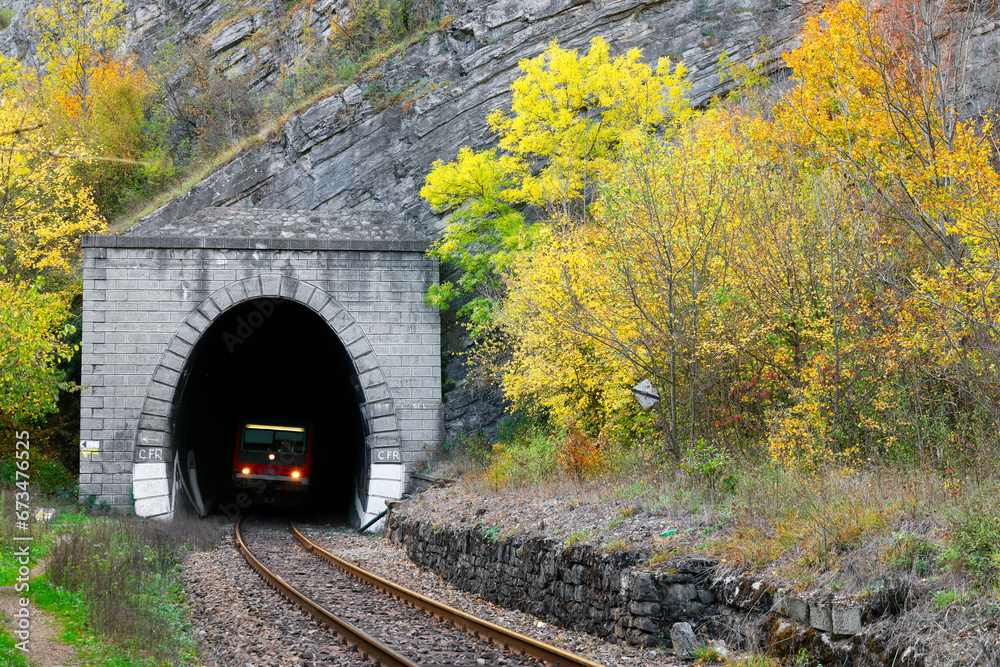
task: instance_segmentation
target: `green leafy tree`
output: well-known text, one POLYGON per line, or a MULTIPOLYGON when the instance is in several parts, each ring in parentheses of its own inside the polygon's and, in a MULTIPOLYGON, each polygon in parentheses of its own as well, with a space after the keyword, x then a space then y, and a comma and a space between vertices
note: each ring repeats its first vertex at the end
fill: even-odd
POLYGON ((68 299, 64 293, 43 293, 38 282, 25 284, 9 281, 0 281, 0 412, 13 419, 15 423, 39 418, 56 409, 59 392, 68 387, 58 364, 71 358, 75 349, 64 339, 74 331, 67 323, 69 312, 68 299))

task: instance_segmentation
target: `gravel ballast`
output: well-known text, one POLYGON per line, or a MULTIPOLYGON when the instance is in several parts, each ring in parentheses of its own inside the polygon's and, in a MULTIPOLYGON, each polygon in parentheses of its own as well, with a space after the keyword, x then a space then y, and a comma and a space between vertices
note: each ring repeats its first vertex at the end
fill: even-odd
MULTIPOLYGON (((265 667, 271 665, 317 666, 322 665, 365 665, 358 655, 342 647, 330 631, 280 596, 254 572, 234 547, 231 527, 226 537, 214 551, 190 553, 185 559, 185 587, 191 609, 192 630, 202 650, 202 664, 213 666, 265 667)), ((533 638, 576 653, 609 667, 632 667, 638 665, 678 665, 666 650, 645 650, 635 647, 607 643, 589 635, 552 626, 524 613, 502 609, 446 583, 437 575, 416 567, 401 550, 389 543, 381 534, 361 535, 337 523, 309 522, 299 524, 303 533, 329 551, 376 574, 443 603, 533 638)))
POLYGON ((411 590, 478 617, 535 639, 578 654, 596 662, 612 667, 644 665, 680 665, 666 649, 646 650, 636 647, 608 643, 590 635, 553 626, 525 613, 504 609, 485 601, 473 594, 458 589, 435 574, 415 566, 402 550, 391 544, 381 535, 359 535, 340 526, 304 523, 299 525, 304 535, 329 551, 377 575, 390 580, 411 590))
POLYGON ((217 549, 211 551, 189 553, 184 560, 185 588, 191 611, 192 631, 201 649, 201 664, 209 666, 267 667, 276 666, 316 667, 323 666, 358 667, 371 664, 339 644, 329 629, 283 598, 255 573, 233 546, 232 528, 217 549))

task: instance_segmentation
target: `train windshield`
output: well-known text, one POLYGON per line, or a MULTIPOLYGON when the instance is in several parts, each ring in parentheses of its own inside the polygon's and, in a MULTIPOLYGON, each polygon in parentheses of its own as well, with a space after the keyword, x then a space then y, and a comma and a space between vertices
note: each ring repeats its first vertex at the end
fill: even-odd
POLYGON ((305 453, 306 434, 304 428, 248 424, 244 428, 243 450, 248 452, 275 453, 298 455, 305 453))

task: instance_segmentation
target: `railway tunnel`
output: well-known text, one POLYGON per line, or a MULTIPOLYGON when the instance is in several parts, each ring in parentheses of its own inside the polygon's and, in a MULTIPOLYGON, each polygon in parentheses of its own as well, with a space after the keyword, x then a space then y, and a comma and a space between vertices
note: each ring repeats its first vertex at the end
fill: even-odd
POLYGON ((169 520, 189 497, 197 509, 232 506, 233 458, 241 423, 288 422, 310 426, 314 453, 305 508, 344 516, 358 526, 377 517, 387 502, 403 495, 412 469, 439 449, 442 437, 440 313, 423 298, 439 278, 437 260, 426 255, 428 241, 415 232, 407 220, 373 212, 329 212, 228 208, 203 209, 181 219, 145 221, 118 235, 87 236, 83 241, 83 311, 80 498, 151 518, 169 520))
POLYGON ((202 335, 191 354, 175 396, 175 442, 189 496, 207 512, 246 507, 251 498, 233 487, 233 459, 242 423, 307 425, 312 434, 312 461, 310 482, 302 496, 301 509, 347 518, 356 495, 362 495, 367 483, 364 422, 356 372, 346 348, 324 320, 302 304, 280 299, 263 298, 244 302, 223 313, 202 335))

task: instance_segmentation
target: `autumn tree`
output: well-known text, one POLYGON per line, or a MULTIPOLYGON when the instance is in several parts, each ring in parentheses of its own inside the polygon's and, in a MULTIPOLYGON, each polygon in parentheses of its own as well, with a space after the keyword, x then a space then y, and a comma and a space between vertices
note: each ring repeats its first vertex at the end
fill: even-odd
POLYGON ((876 15, 859 2, 844 2, 807 22, 803 47, 786 56, 797 84, 775 109, 775 122, 782 126, 784 144, 818 180, 833 184, 828 190, 850 193, 844 208, 864 249, 848 263, 832 258, 846 290, 839 290, 841 333, 836 350, 811 375, 816 406, 812 422, 825 425, 821 430, 867 453, 897 448, 900 436, 912 430, 914 439, 925 442, 940 418, 952 429, 976 413, 990 415, 988 433, 996 430, 997 298, 996 211, 1000 187, 994 164, 991 114, 971 113, 965 98, 971 40, 975 24, 990 8, 974 3, 963 8, 923 1, 888 7, 876 15), (895 433, 884 431, 887 420, 904 426, 895 433), (850 397, 876 396, 865 404, 850 397))
POLYGON ((120 55, 125 36, 125 3, 121 0, 73 0, 69 2, 43 2, 29 14, 30 25, 38 45, 35 68, 21 68, 21 97, 45 117, 45 132, 53 146, 76 144, 82 148, 81 154, 102 159, 76 160, 74 168, 83 180, 91 185, 101 210, 112 211, 118 206, 128 182, 141 171, 140 160, 148 148, 144 133, 144 118, 150 87, 145 74, 131 58, 120 55))
MULTIPOLYGON (((438 164, 424 191, 437 208, 456 211, 437 252, 472 266, 466 285, 443 286, 439 298, 486 286, 495 296, 492 322, 511 339, 511 356, 501 370, 505 392, 517 407, 539 406, 566 431, 606 438, 611 431, 642 438, 650 425, 630 398, 629 386, 645 376, 658 386, 663 449, 678 458, 702 441, 766 453, 774 463, 814 470, 866 461, 933 459, 957 441, 963 457, 996 442, 1000 397, 1000 228, 997 223, 1000 195, 991 113, 961 114, 969 42, 979 6, 945 7, 926 0, 874 12, 857 0, 845 0, 805 22, 802 46, 784 56, 793 76, 785 90, 759 92, 765 81, 750 71, 737 99, 722 101, 704 113, 677 109, 655 121, 665 131, 651 133, 652 123, 621 123, 606 140, 591 113, 613 106, 599 101, 571 106, 580 113, 556 113, 527 81, 516 84, 514 113, 493 115, 493 126, 504 133, 497 151, 464 150, 451 165, 438 164), (525 225, 522 209, 540 210, 541 223, 525 225)), ((524 72, 542 90, 563 90, 545 66, 573 72, 573 60, 554 54, 524 72)))
POLYGON ((444 307, 461 294, 477 295, 467 309, 478 323, 487 321, 492 310, 487 295, 501 288, 500 275, 509 268, 514 255, 534 246, 534 233, 525 222, 524 207, 539 208, 549 223, 559 225, 586 218, 598 174, 612 162, 620 137, 634 128, 648 129, 687 114, 685 69, 662 58, 655 70, 641 62, 638 49, 613 58, 605 40, 595 37, 587 54, 582 56, 553 42, 542 55, 519 63, 523 74, 512 86, 512 112, 495 111, 488 120, 492 129, 500 134, 499 148, 477 152, 465 147, 452 163, 436 162, 421 193, 435 211, 450 211, 442 237, 431 253, 465 271, 458 284, 444 283, 430 293, 431 302, 444 307))
MULTIPOLYGON (((74 352, 65 340, 74 330, 67 324, 71 302, 79 287, 72 273, 81 234, 102 232, 105 227, 88 190, 74 172, 72 160, 56 152, 41 129, 45 118, 10 97, 0 101, 0 411, 16 420, 38 418, 55 409, 59 390, 68 386, 59 365, 74 352)), ((71 153, 81 147, 66 144, 60 150, 71 153)))

